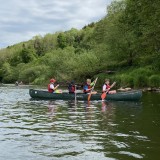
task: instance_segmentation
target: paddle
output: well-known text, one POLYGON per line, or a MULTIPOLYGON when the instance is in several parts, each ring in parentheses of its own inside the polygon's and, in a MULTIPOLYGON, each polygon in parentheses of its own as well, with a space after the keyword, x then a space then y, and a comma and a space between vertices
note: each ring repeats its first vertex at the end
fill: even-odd
POLYGON ((104 100, 105 99, 107 94, 109 90, 108 88, 108 91, 103 92, 101 95, 101 99, 104 100))
POLYGON ((75 105, 77 100, 76 93, 76 84, 75 86, 75 105))
POLYGON ((117 83, 115 81, 108 90, 102 93, 101 98, 103 100, 106 98, 107 94, 112 87, 117 83))
POLYGON ((88 100, 89 102, 92 94, 92 92, 93 90, 97 81, 98 77, 95 79, 95 80, 94 84, 91 90, 89 95, 88 96, 88 100))

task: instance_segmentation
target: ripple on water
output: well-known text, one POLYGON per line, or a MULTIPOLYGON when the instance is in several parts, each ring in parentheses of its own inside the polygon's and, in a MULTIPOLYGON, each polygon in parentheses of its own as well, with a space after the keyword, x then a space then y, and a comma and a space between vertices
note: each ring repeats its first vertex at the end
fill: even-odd
MULTIPOLYGON (((47 160, 58 159, 64 160, 65 159, 71 160, 90 159, 112 160, 125 159, 142 159, 147 158, 148 150, 155 147, 151 145, 159 144, 157 140, 155 144, 152 142, 155 136, 151 135, 160 132, 149 133, 148 130, 150 119, 147 121, 145 110, 141 103, 136 104, 127 102, 127 103, 120 102, 114 103, 110 102, 104 103, 96 101, 90 103, 90 106, 85 102, 77 102, 76 106, 74 102, 60 101, 30 100, 28 89, 19 89, 11 88, 4 90, 0 89, 1 96, 0 97, 1 103, 0 110, 0 150, 2 150, 0 158, 8 160, 11 159, 21 159, 25 160, 32 159, 36 160, 43 159, 47 160), (140 127, 144 125, 140 122, 142 121, 141 117, 143 117, 147 122, 147 128, 140 127)), ((153 121, 158 124, 155 118, 153 121)), ((160 117, 157 113, 156 118, 160 117)), ((155 149, 153 153, 156 153, 155 149)), ((149 113, 151 114, 152 109, 149 113)))
POLYGON ((131 157, 133 157, 137 159, 141 159, 144 158, 144 155, 142 155, 138 154, 125 151, 121 151, 117 153, 124 155, 127 155, 131 157))

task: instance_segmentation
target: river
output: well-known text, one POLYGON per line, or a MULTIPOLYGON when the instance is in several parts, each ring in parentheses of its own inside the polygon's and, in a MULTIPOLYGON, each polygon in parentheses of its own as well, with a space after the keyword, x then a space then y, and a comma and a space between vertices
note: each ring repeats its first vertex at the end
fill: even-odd
POLYGON ((143 93, 142 99, 138 102, 109 102, 93 101, 89 103, 81 101, 75 103, 71 101, 58 101, 31 100, 29 94, 29 86, 24 87, 6 86, 0 88, 0 160, 133 160, 137 159, 152 160, 159 160, 160 150, 160 93, 143 93))

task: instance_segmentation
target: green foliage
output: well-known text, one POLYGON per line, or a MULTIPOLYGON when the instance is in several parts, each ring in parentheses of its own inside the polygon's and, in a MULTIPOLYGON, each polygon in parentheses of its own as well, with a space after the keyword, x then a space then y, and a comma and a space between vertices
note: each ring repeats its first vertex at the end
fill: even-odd
POLYGON ((12 68, 9 63, 7 63, 7 62, 3 64, 1 71, 1 76, 3 77, 2 82, 4 83, 8 83, 15 82, 16 81, 16 77, 17 73, 15 70, 15 68, 12 68))
POLYGON ((146 76, 140 75, 136 75, 134 78, 134 86, 137 87, 147 87, 148 83, 148 80, 146 76))
POLYGON ((137 68, 139 69, 135 69, 129 74, 134 77, 134 76, 139 75, 145 76, 148 77, 152 74, 153 71, 149 68, 137 68))
POLYGON ((46 84, 47 81, 46 78, 47 77, 41 76, 37 78, 33 81, 32 85, 33 84, 39 85, 46 84))
POLYGON ((67 45, 67 40, 64 33, 60 33, 57 38, 58 46, 58 47, 62 49, 66 47, 67 45))
POLYGON ((29 66, 31 67, 26 66, 22 69, 20 71, 19 75, 19 79, 26 83, 30 83, 34 82, 35 79, 39 77, 44 77, 45 73, 48 69, 48 67, 41 65, 39 66, 29 66))
POLYGON ((130 74, 133 78, 134 87, 144 87, 148 86, 148 81, 149 77, 152 73, 152 71, 150 69, 146 68, 137 68, 139 69, 134 69, 130 74))
POLYGON ((95 33, 97 34, 96 37, 103 37, 103 41, 99 40, 106 45, 108 49, 108 55, 110 60, 115 62, 116 63, 121 63, 125 61, 127 65, 128 66, 132 66, 137 57, 139 52, 136 51, 136 47, 135 45, 137 42, 137 38, 134 34, 132 30, 128 24, 124 19, 125 9, 125 5, 124 1, 117 1, 119 2, 114 1, 108 9, 108 15, 103 19, 105 20, 101 21, 99 25, 98 24, 95 33))
POLYGON ((136 0, 138 1, 128 0, 127 0, 126 7, 125 18, 126 22, 130 24, 131 25, 129 25, 135 35, 136 35, 138 43, 134 43, 135 46, 138 53, 139 51, 139 56, 142 60, 145 65, 149 65, 152 64, 154 69, 158 71, 159 66, 159 62, 158 59, 160 59, 159 45, 160 41, 160 31, 158 19, 159 19, 160 13, 159 9, 160 7, 160 2, 156 0, 157 1, 136 0))
POLYGON ((47 34, 43 37, 39 35, 32 38, 32 40, 28 42, 28 43, 30 47, 35 49, 36 56, 37 54, 40 57, 45 55, 45 53, 49 52, 55 49, 56 49, 57 43, 57 39, 58 33, 53 34, 55 35, 49 34, 47 34))
POLYGON ((21 58, 23 63, 28 63, 36 59, 36 57, 37 57, 34 49, 30 48, 25 48, 21 51, 20 56, 21 58))
POLYGON ((120 80, 121 84, 121 86, 125 88, 126 87, 134 87, 134 77, 128 74, 122 74, 120 77, 121 82, 120 80))
POLYGON ((154 87, 160 87, 160 76, 158 75, 151 75, 153 76, 149 77, 149 86, 154 87))
POLYGON ((73 46, 75 48, 81 49, 79 48, 81 43, 81 42, 83 39, 84 34, 83 31, 79 31, 76 29, 72 28, 71 30, 64 32, 59 33, 57 37, 57 47, 63 49, 66 47, 71 46, 73 46))
POLYGON ((59 81, 63 81, 75 79, 77 81, 85 81, 86 78, 95 78, 98 74, 100 77, 97 84, 102 85, 104 80, 107 76, 112 81, 117 81, 117 87, 135 87, 158 86, 158 78, 160 67, 160 29, 159 24, 160 10, 159 12, 160 5, 160 1, 135 0, 123 0, 119 1, 113 1, 110 6, 107 7, 107 13, 105 17, 98 22, 89 24, 85 26, 80 30, 73 28, 64 32, 57 32, 53 34, 47 34, 43 37, 39 35, 35 36, 31 40, 14 45, 0 50, 0 79, 6 83, 10 83, 16 80, 21 80, 27 83, 40 84, 44 83, 54 76, 59 81), (116 71, 114 75, 106 75, 105 72, 109 70, 116 71))
POLYGON ((21 63, 23 62, 22 57, 20 55, 21 51, 19 54, 19 52, 17 53, 11 57, 10 62, 11 67, 12 66, 16 66, 21 63))

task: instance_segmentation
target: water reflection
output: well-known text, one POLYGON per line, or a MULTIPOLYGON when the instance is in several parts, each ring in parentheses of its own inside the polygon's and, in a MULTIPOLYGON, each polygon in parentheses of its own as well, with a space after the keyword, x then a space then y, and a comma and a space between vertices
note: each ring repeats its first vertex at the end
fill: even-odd
POLYGON ((148 107, 146 102, 109 102, 93 101, 89 102, 78 101, 75 106, 75 101, 54 101, 30 100, 28 94, 28 90, 22 89, 15 89, 13 88, 6 91, 2 90, 0 106, 0 148, 1 152, 0 159, 4 159, 8 160, 13 159, 25 159, 23 160, 33 159, 37 160, 42 159, 48 160, 65 159, 100 159, 105 160, 134 159, 158 159, 160 142, 159 144, 160 120, 159 107, 156 107, 156 104, 150 105, 155 108, 148 107), (5 96, 7 92, 9 96, 5 96))
POLYGON ((55 101, 48 101, 48 112, 49 112, 48 116, 53 118, 54 117, 56 116, 57 108, 57 104, 56 106, 55 101))

